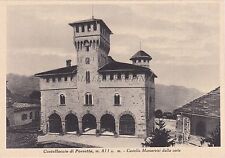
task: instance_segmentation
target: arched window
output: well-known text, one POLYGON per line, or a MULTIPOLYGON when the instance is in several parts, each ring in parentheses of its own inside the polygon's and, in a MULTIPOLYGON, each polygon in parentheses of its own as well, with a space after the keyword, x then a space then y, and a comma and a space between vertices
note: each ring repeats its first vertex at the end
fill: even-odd
POLYGON ((62 94, 60 94, 60 105, 65 105, 65 96, 62 94))
POLYGON ((85 95, 85 105, 92 105, 93 104, 92 101, 92 97, 91 93, 87 92, 85 95))
POLYGON ((30 119, 32 119, 33 115, 32 111, 31 113, 30 111, 30 119))
POLYGON ((90 58, 86 57, 88 58, 85 58, 85 62, 86 64, 90 64, 90 58))
POLYGON ((119 93, 115 93, 114 98, 114 105, 120 105, 121 104, 120 101, 120 97, 119 93))
POLYGON ((90 83, 90 72, 88 71, 86 71, 86 83, 90 83))

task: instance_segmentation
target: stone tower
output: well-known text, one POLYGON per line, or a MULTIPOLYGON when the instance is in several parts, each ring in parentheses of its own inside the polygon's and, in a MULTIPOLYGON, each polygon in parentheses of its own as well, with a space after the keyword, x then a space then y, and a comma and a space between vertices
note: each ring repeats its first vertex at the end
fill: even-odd
MULTIPOLYGON (((110 48, 110 36, 112 33, 111 31, 104 22, 104 21, 100 19, 96 19, 92 18, 93 19, 83 20, 68 24, 73 27, 74 35, 73 39, 77 55, 77 74, 79 74, 77 77, 77 85, 79 102, 84 105, 83 101, 87 98, 83 98, 84 94, 89 93, 96 96, 98 92, 97 90, 99 86, 98 79, 99 78, 98 69, 108 63, 108 56, 110 48)), ((94 103, 98 103, 98 101, 90 98, 91 101, 90 104, 94 103)))

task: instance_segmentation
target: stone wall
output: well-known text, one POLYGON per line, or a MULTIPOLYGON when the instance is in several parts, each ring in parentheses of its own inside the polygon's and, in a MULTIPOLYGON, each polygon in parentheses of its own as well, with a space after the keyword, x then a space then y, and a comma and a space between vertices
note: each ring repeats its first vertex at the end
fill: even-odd
POLYGON ((38 109, 31 109, 27 110, 23 110, 14 112, 14 119, 15 123, 14 125, 16 126, 20 125, 24 125, 30 123, 34 120, 35 120, 35 112, 40 110, 38 109), (27 115, 27 119, 23 120, 22 119, 22 115, 25 114, 27 115), (30 114, 32 111, 32 118, 30 118, 30 114))
POLYGON ((205 126, 205 136, 210 136, 210 135, 216 128, 220 123, 220 119, 218 118, 208 117, 195 115, 191 115, 191 117, 189 114, 189 116, 191 123, 191 134, 193 135, 197 135, 197 127, 201 121, 205 126))
MULTIPOLYGON (((119 121, 120 117, 124 114, 131 114, 135 120, 135 135, 140 137, 144 137, 147 135, 147 131, 152 131, 154 124, 154 118, 153 114, 154 110, 154 84, 149 82, 146 86, 145 81, 141 80, 137 81, 131 80, 127 81, 123 80, 104 81, 100 82, 94 81, 89 84, 85 86, 81 87, 84 83, 78 86, 79 90, 78 91, 77 87, 74 82, 67 81, 66 88, 60 88, 56 89, 57 85, 55 84, 51 84, 42 79, 41 86, 41 124, 41 128, 45 134, 47 133, 47 129, 48 118, 51 114, 56 113, 60 116, 64 127, 65 118, 67 114, 72 113, 76 115, 78 119, 81 128, 82 117, 87 113, 93 114, 96 118, 97 124, 99 129, 100 120, 103 115, 108 113, 115 117, 116 129, 117 133, 119 133, 119 121), (93 106, 85 106, 85 92, 90 92, 93 97, 93 106), (121 105, 114 106, 114 93, 119 93, 121 97, 121 105), (64 94, 66 99, 65 100, 65 105, 60 105, 60 101, 59 98, 60 94, 64 94), (151 95, 152 101, 150 102, 150 97, 151 95), (147 111, 145 110, 147 105, 147 111)), ((62 82, 58 82, 58 84, 65 84, 62 82)), ((62 85, 58 85, 58 87, 63 87, 62 85)))

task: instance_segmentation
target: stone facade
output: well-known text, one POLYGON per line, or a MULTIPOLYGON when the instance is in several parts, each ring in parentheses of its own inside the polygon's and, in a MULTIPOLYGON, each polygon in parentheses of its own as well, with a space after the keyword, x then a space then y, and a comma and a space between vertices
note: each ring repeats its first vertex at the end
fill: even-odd
POLYGON ((97 134, 101 134, 103 131, 108 130, 112 132, 116 135, 134 135, 140 137, 147 137, 154 128, 155 93, 155 88, 154 79, 156 76, 145 64, 150 62, 150 58, 143 57, 139 56, 141 62, 145 60, 144 65, 130 64, 117 62, 108 56, 110 48, 110 37, 111 31, 101 19, 90 19, 69 24, 74 28, 74 43, 77 55, 77 66, 71 66, 68 61, 66 67, 36 74, 35 76, 40 77, 41 105, 41 128, 44 134, 49 132, 66 134, 66 132, 75 131, 81 135, 88 128, 95 128, 97 134), (55 121, 57 118, 59 121, 55 121))

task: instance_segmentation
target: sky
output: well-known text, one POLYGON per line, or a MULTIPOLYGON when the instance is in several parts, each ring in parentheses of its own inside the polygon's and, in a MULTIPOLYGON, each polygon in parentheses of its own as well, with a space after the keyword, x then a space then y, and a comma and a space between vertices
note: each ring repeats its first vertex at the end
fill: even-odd
MULTIPOLYGON (((141 49, 148 53, 153 59, 150 63, 150 67, 158 77, 156 83, 168 85, 177 85, 197 89, 203 92, 207 92, 212 90, 219 86, 219 62, 220 57, 219 24, 220 20, 219 13, 219 5, 215 3, 162 3, 130 4, 97 4, 93 5, 93 14, 95 18, 103 19, 104 21, 112 31, 110 54, 114 59, 123 62, 132 63, 129 60, 131 56, 140 50, 140 40, 141 42, 141 49)), ((76 54, 73 43, 73 29, 67 24, 72 22, 91 18, 92 14, 92 4, 70 4, 68 5, 30 5, 8 6, 7 11, 7 73, 14 73, 22 75, 33 75, 36 73, 57 68, 64 67, 66 59, 72 59, 72 64, 76 64, 76 54)))

